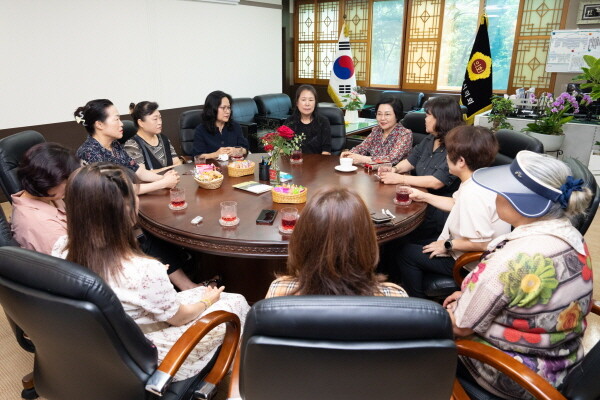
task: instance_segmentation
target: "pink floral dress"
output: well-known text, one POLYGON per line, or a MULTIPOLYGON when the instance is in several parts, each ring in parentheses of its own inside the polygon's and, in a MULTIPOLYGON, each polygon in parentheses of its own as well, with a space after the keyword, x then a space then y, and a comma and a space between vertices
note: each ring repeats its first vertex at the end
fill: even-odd
MULTIPOLYGON (((586 316, 592 307, 592 272, 589 252, 580 233, 565 219, 538 222, 518 227, 512 232, 495 240, 488 248, 493 249, 465 279, 462 285, 462 294, 455 311, 457 327, 474 329, 475 333, 472 339, 500 349, 526 365, 556 387, 560 387, 568 371, 583 358, 582 338, 586 325, 586 316)), ((509 399, 521 399, 531 397, 523 389, 501 373, 477 361, 467 358, 461 358, 469 371, 481 386, 498 396, 509 399)))
MULTIPOLYGON (((159 261, 146 257, 135 257, 123 262, 122 274, 118 280, 110 279, 107 282, 120 300, 126 313, 138 324, 147 338, 157 347, 159 363, 163 360, 168 352, 181 335, 203 315, 219 310, 235 313, 239 317, 243 328, 246 315, 250 308, 244 297, 240 294, 222 293, 220 299, 205 311, 196 319, 182 326, 172 326, 165 321, 173 317, 181 304, 187 304, 196 303, 204 298, 205 287, 200 287, 180 292, 176 292, 167 275, 167 267, 159 261)), ((197 374, 208 364, 217 349, 222 343, 225 332, 225 325, 220 325, 205 336, 192 351, 175 376, 174 381, 184 380, 197 374)), ((67 237, 63 236, 56 242, 52 254, 57 257, 66 258, 67 253, 64 249, 67 243, 67 237)))

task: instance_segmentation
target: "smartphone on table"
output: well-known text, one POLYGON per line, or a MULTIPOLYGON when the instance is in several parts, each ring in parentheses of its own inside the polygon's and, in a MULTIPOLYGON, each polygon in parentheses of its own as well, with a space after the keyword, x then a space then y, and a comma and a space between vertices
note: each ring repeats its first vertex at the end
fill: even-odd
POLYGON ((276 210, 267 209, 263 209, 260 213, 256 220, 257 225, 258 224, 273 224, 274 221, 276 216, 277 212, 276 210))

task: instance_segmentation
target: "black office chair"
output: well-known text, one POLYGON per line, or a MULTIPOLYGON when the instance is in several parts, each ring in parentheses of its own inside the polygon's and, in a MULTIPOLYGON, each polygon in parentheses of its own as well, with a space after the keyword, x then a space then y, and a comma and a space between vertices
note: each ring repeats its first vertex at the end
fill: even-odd
MULTIPOLYGON (((384 91, 379 95, 379 99, 377 102, 386 98, 396 98, 400 100, 403 106, 403 114, 405 115, 412 111, 419 110, 423 107, 424 99, 425 98, 424 93, 418 92, 411 92, 397 91, 387 90, 389 91, 384 91)), ((362 110, 364 111, 361 114, 369 118, 375 118, 376 114, 375 106, 362 110)))
POLYGON ((337 107, 328 107, 319 107, 318 112, 321 115, 327 117, 331 128, 331 150, 332 154, 339 155, 346 145, 346 132, 343 111, 337 107))
POLYGON ((415 400, 422 399, 449 399, 454 379, 457 355, 454 343, 450 319, 446 311, 439 305, 424 299, 357 296, 292 296, 261 300, 253 306, 246 321, 239 356, 236 360, 231 380, 230 398, 270 400, 341 399, 350 400, 403 398, 415 400))
POLYGON ((277 93, 273 94, 266 94, 253 97, 258 109, 258 115, 279 121, 279 125, 283 124, 287 118, 291 115, 292 104, 288 95, 283 93, 277 93))
POLYGON ((408 112, 401 121, 401 124, 406 128, 412 130, 413 140, 413 147, 422 141, 428 134, 426 130, 425 120, 426 114, 422 112, 408 112))
POLYGON ((183 154, 187 156, 193 156, 193 147, 194 135, 196 127, 202 123, 202 110, 189 110, 185 111, 180 115, 179 124, 180 131, 179 132, 181 149, 183 154))
POLYGON ((131 120, 122 120, 123 126, 123 137, 120 139, 118 139, 119 143, 123 144, 128 140, 132 138, 133 136, 137 134, 138 129, 131 120))
POLYGON ((519 151, 524 150, 529 150, 538 153, 543 153, 544 149, 543 145, 540 141, 521 132, 513 131, 514 130, 501 129, 496 132, 496 137, 499 144, 499 150, 493 163, 492 166, 495 166, 509 164, 513 161, 519 151))
POLYGON ((158 399, 157 393, 164 393, 162 399, 210 398, 220 380, 228 371, 238 345, 240 323, 236 315, 220 311, 206 315, 186 331, 169 352, 162 363, 158 366, 156 349, 135 323, 124 311, 119 299, 105 282, 88 269, 61 259, 19 248, 3 247, 0 251, 0 302, 8 317, 25 331, 35 345, 34 380, 36 392, 49 399, 73 400, 77 399, 100 400, 110 399, 115 400, 158 399), (209 366, 197 376, 183 381, 171 383, 171 379, 189 353, 206 333, 223 322, 227 325, 225 338, 220 350, 209 366))
POLYGON ((17 176, 17 169, 25 153, 32 147, 37 144, 45 142, 45 138, 38 131, 28 130, 8 136, 0 140, 0 185, 8 201, 12 202, 11 195, 21 190, 21 186, 17 176))
POLYGON ((236 98, 232 100, 232 104, 231 106, 233 119, 240 124, 245 138, 248 139, 251 152, 259 152, 259 147, 257 135, 258 127, 258 122, 257 118, 258 114, 258 109, 255 101, 251 98, 236 98))
POLYGON ((594 175, 591 172, 583 163, 576 159, 568 157, 563 160, 570 168, 575 179, 583 179, 584 183, 591 191, 593 195, 584 215, 580 215, 571 219, 573 226, 578 229, 581 234, 585 235, 594 218, 597 211, 600 200, 600 192, 598 189, 598 185, 594 175))

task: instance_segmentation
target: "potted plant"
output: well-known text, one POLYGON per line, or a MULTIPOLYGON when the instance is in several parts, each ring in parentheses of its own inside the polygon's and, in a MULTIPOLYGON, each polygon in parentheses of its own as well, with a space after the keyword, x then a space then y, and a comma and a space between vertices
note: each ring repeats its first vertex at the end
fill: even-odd
POLYGON ((492 125, 491 130, 495 132, 500 129, 513 129, 512 125, 506 121, 508 116, 514 111, 514 107, 512 102, 507 95, 502 96, 493 96, 491 101, 492 103, 492 108, 488 116, 488 120, 492 125))
POLYGON ((592 100, 596 100, 600 98, 600 59, 589 55, 584 55, 583 58, 586 63, 589 67, 582 67, 582 73, 572 79, 574 81, 586 80, 586 83, 579 84, 582 89, 591 88, 590 96, 592 100))
POLYGON ((544 143, 544 151, 556 151, 560 149, 564 140, 563 125, 572 120, 574 115, 564 115, 568 113, 575 113, 579 112, 579 105, 587 105, 591 103, 591 97, 585 93, 580 102, 573 96, 566 92, 562 92, 555 100, 550 92, 542 95, 538 103, 538 112, 539 116, 535 122, 529 124, 522 130, 544 143))
POLYGON ((362 109, 365 102, 365 94, 360 92, 364 90, 359 87, 353 87, 350 94, 346 94, 340 97, 345 98, 345 122, 350 123, 354 123, 358 122, 358 111, 362 109))

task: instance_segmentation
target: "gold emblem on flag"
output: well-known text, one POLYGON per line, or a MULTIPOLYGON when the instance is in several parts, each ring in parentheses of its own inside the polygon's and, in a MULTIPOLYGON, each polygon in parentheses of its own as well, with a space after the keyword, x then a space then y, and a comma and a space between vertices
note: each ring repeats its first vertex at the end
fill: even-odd
POLYGON ((471 58, 468 64, 467 69, 469 77, 471 81, 488 78, 491 74, 491 69, 492 61, 491 57, 485 55, 480 52, 476 52, 471 58))

